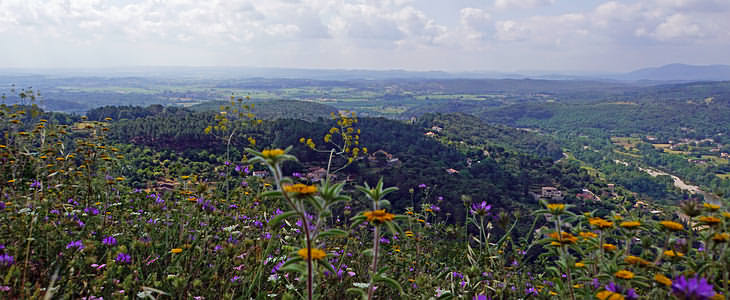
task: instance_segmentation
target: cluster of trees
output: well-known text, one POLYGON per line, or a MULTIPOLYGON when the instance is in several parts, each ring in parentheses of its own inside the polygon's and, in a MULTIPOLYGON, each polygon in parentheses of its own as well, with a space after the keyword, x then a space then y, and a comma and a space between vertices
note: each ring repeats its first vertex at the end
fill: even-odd
MULTIPOLYGON (((349 177, 358 183, 375 182, 381 177, 386 181, 400 188, 391 198, 394 206, 399 209, 426 201, 436 203, 439 196, 446 199, 438 203, 444 211, 460 218, 465 212, 461 195, 467 195, 474 201, 487 201, 498 207, 508 209, 529 209, 539 205, 527 192, 544 185, 556 185, 573 193, 591 185, 605 185, 576 165, 555 163, 551 156, 555 156, 557 146, 548 138, 527 132, 475 123, 476 129, 469 129, 464 124, 478 122, 473 117, 462 115, 435 115, 412 124, 381 118, 361 118, 355 126, 361 130, 359 147, 366 147, 370 154, 378 150, 383 150, 398 159, 398 163, 385 164, 378 158, 363 154, 339 174, 341 179, 349 177), (455 142, 469 134, 458 130, 486 130, 475 139, 466 139, 464 144, 475 146, 469 149, 460 148, 461 143, 451 144, 425 136, 423 126, 437 122, 455 133, 448 138, 455 142), (520 152, 528 147, 532 148, 531 153, 520 152), (458 173, 448 173, 447 169, 455 169, 458 173), (524 139, 524 146, 518 139, 524 139)), ((205 134, 204 129, 215 121, 213 112, 182 111, 175 114, 163 113, 132 119, 112 121, 108 137, 116 143, 135 145, 121 147, 133 161, 127 164, 127 173, 137 185, 162 177, 196 172, 202 176, 210 176, 209 181, 221 180, 216 172, 204 172, 224 164, 227 140, 212 134, 205 134)), ((249 146, 248 137, 255 137, 257 145, 268 147, 284 147, 294 145, 293 153, 299 158, 299 162, 286 165, 285 172, 306 172, 308 166, 326 166, 328 154, 311 150, 307 145, 300 143, 300 138, 312 138, 318 149, 329 150, 330 146, 321 139, 334 124, 333 120, 321 118, 314 121, 281 119, 263 121, 257 126, 240 128, 232 141, 230 156, 234 163, 240 163, 244 146, 249 146)), ((345 160, 336 160, 334 165, 345 165, 345 160)))

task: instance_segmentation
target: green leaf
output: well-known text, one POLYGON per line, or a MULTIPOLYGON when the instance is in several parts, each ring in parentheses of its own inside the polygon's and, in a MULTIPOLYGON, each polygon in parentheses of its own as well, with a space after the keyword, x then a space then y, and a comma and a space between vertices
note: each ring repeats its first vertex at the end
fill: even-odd
POLYGON ((377 282, 382 282, 394 289, 398 290, 400 296, 403 294, 403 290, 399 283, 393 279, 388 277, 384 275, 378 275, 374 276, 374 281, 377 282))
POLYGON ((323 267, 333 274, 337 274, 337 273, 331 265, 324 260, 317 260, 316 262, 323 267))
POLYGON ((366 298, 367 300, 367 294, 363 289, 354 287, 352 288, 348 288, 346 291, 347 294, 359 294, 361 299, 365 300, 366 298))
POLYGON ((293 210, 292 211, 288 211, 278 215, 270 220, 268 224, 271 228, 275 228, 277 226, 285 219, 291 216, 298 214, 298 212, 293 210))
POLYGON ((345 231, 340 229, 331 229, 329 230, 328 230, 319 234, 318 236, 319 238, 336 237, 346 237, 348 234, 349 233, 345 231))

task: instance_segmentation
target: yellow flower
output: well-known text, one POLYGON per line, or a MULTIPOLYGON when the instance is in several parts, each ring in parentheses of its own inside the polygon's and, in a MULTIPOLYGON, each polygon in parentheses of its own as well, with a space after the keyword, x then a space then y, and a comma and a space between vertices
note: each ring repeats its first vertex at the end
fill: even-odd
POLYGON ((10 179, 12 180, 8 180, 7 183, 13 183, 17 181, 14 179, 10 179))
POLYGON ((729 239, 730 241, 730 234, 728 233, 716 233, 712 238, 713 241, 717 243, 721 243, 728 242, 729 239))
MULTIPOLYGON (((314 260, 318 260, 323 259, 326 255, 326 253, 322 250, 315 248, 311 248, 311 258, 314 260)), ((303 248, 299 250, 298 249, 297 254, 304 259, 308 259, 308 253, 307 248, 303 248)))
POLYGON ((730 212, 723 212, 722 214, 725 218, 729 218, 730 220, 730 212))
POLYGON ((576 268, 582 268, 586 266, 585 263, 581 262, 576 262, 575 265, 576 268))
POLYGON ((624 228, 630 229, 634 229, 640 226, 641 224, 640 222, 636 221, 627 221, 620 223, 620 226, 624 228))
POLYGON ((417 219, 418 222, 425 223, 425 220, 421 219, 417 219))
POLYGON ((703 206, 709 210, 712 211, 717 211, 720 207, 720 205, 713 204, 709 203, 703 203, 703 206))
POLYGON ((661 221, 660 223, 664 228, 669 230, 672 231, 679 231, 684 229, 683 225, 679 223, 671 221, 661 221))
POLYGON ((614 275, 619 278, 626 279, 631 279, 634 277, 634 273, 630 272, 632 271, 624 270, 619 270, 621 271, 617 271, 614 275))
POLYGON ((386 213, 385 209, 381 209, 383 210, 368 211, 363 213, 363 215, 367 218, 368 222, 381 223, 394 220, 395 215, 390 213, 386 213))
POLYGON ((123 181, 126 179, 123 177, 116 177, 115 179, 118 181, 123 181))
POLYGON ((650 264, 649 262, 639 257, 635 256, 628 256, 624 258, 624 262, 628 263, 629 264, 637 265, 646 266, 650 264))
POLYGON ((171 248, 171 253, 178 254, 176 253, 181 253, 183 250, 180 248, 173 248, 172 250, 171 248))
POLYGON ((673 250, 667 250, 663 252, 664 255, 670 257, 683 257, 684 255, 684 254, 680 252, 676 252, 673 250))
POLYGON ((554 213, 558 213, 564 211, 565 209, 565 204, 547 204, 547 209, 554 213))
POLYGON ((672 280, 662 274, 657 273, 656 275, 655 273, 654 280, 657 282, 666 286, 671 286, 672 284, 672 280))
POLYGON ((407 237, 413 237, 414 235, 415 234, 411 231, 406 231, 404 232, 407 237))
POLYGON ((599 217, 595 217, 593 218, 589 218, 589 224, 600 228, 601 229, 613 228, 613 222, 607 221, 599 217))
POLYGON ((571 234, 567 232, 560 232, 560 237, 557 232, 553 232, 547 235, 550 236, 548 237, 555 239, 555 242, 557 242, 561 244, 571 244, 576 242, 577 241, 577 237, 576 237, 571 234))
POLYGON ((410 215, 414 215, 415 214, 411 211, 407 211, 406 214, 410 215))
POLYGON ((307 185, 299 183, 292 185, 284 185, 283 188, 285 192, 294 194, 297 196, 302 196, 311 195, 317 192, 317 190, 316 186, 312 185, 307 185))
POLYGON ((597 298, 601 300, 624 300, 625 298, 623 295, 613 292, 606 290, 599 292, 596 295, 597 298))
POLYGON ((607 251, 613 251, 617 249, 617 246, 614 245, 609 243, 605 243, 604 245, 603 243, 603 249, 605 249, 607 251))
POLYGON ((266 149, 261 152, 263 157, 265 158, 272 159, 282 155, 285 153, 284 150, 280 149, 266 149))
POLYGON ((584 238, 586 239, 589 238, 597 238, 598 236, 598 235, 592 232, 580 232, 579 235, 584 238))
POLYGON ((709 225, 715 225, 720 223, 721 221, 721 219, 713 216, 700 216, 698 219, 700 222, 705 223, 709 225))

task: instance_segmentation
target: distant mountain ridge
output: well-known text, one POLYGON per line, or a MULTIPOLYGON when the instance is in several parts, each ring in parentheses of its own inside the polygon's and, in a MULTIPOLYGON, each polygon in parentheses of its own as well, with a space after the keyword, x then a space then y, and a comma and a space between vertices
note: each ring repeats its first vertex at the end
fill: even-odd
POLYGON ((725 81, 730 80, 730 65, 690 65, 678 64, 671 64, 658 67, 640 69, 625 74, 617 75, 616 79, 637 81, 640 80, 665 81, 725 81))

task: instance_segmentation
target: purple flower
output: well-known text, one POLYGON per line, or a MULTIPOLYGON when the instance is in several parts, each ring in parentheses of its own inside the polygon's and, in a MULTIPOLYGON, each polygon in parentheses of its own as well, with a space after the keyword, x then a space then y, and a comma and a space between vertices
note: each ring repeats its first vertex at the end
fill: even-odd
POLYGON ((706 278, 697 277, 688 279, 683 276, 680 276, 672 280, 672 290, 675 296, 676 296, 680 299, 693 300, 704 300, 712 298, 716 294, 712 285, 707 282, 706 278))
POLYGON ((4 254, 0 255, 0 266, 9 266, 13 264, 14 262, 14 257, 7 254, 4 254))
POLYGON ((68 245, 67 243, 66 249, 75 248, 76 248, 79 250, 84 249, 84 246, 81 240, 76 240, 78 241, 71 241, 68 245))
POLYGON ((538 295, 538 291, 533 287, 530 287, 525 289, 525 293, 527 296, 531 296, 532 295, 536 296, 538 295))
POLYGON ((481 294, 479 295, 475 295, 473 298, 473 300, 486 300, 488 299, 486 295, 481 294))
POLYGON ((600 282, 597 278, 593 278, 592 283, 594 289, 598 289, 600 286, 600 282))
POLYGON ((419 183, 418 188, 419 188, 423 189, 427 187, 426 184, 422 184, 424 183, 420 184, 419 183))
POLYGON ((297 172, 293 172, 292 175, 292 177, 301 178, 303 177, 302 173, 297 172))
POLYGON ((30 186, 32 188, 36 188, 41 187, 41 183, 39 181, 35 180, 34 181, 30 186))
POLYGON ((433 212, 436 212, 434 213, 440 212, 440 207, 436 205, 431 205, 430 208, 433 212))
POLYGON ((614 282, 610 282, 609 284, 605 286, 605 289, 612 292, 620 294, 625 296, 625 299, 631 300, 635 300, 639 298, 638 296, 633 288, 627 289, 624 288, 615 284, 614 282))
POLYGON ((115 260, 117 263, 126 264, 130 264, 131 262, 131 256, 125 253, 120 253, 116 256, 115 260))
POLYGON ((481 203, 473 203, 471 206, 472 213, 477 215, 484 216, 491 210, 491 205, 487 205, 486 201, 482 201, 481 203))
POLYGON ((117 244, 117 240, 112 236, 106 236, 108 237, 104 238, 102 242, 104 245, 113 246, 117 244))
POLYGON ((91 215, 97 215, 99 214, 99 210, 97 208, 93 207, 88 207, 84 209, 84 212, 91 215))

